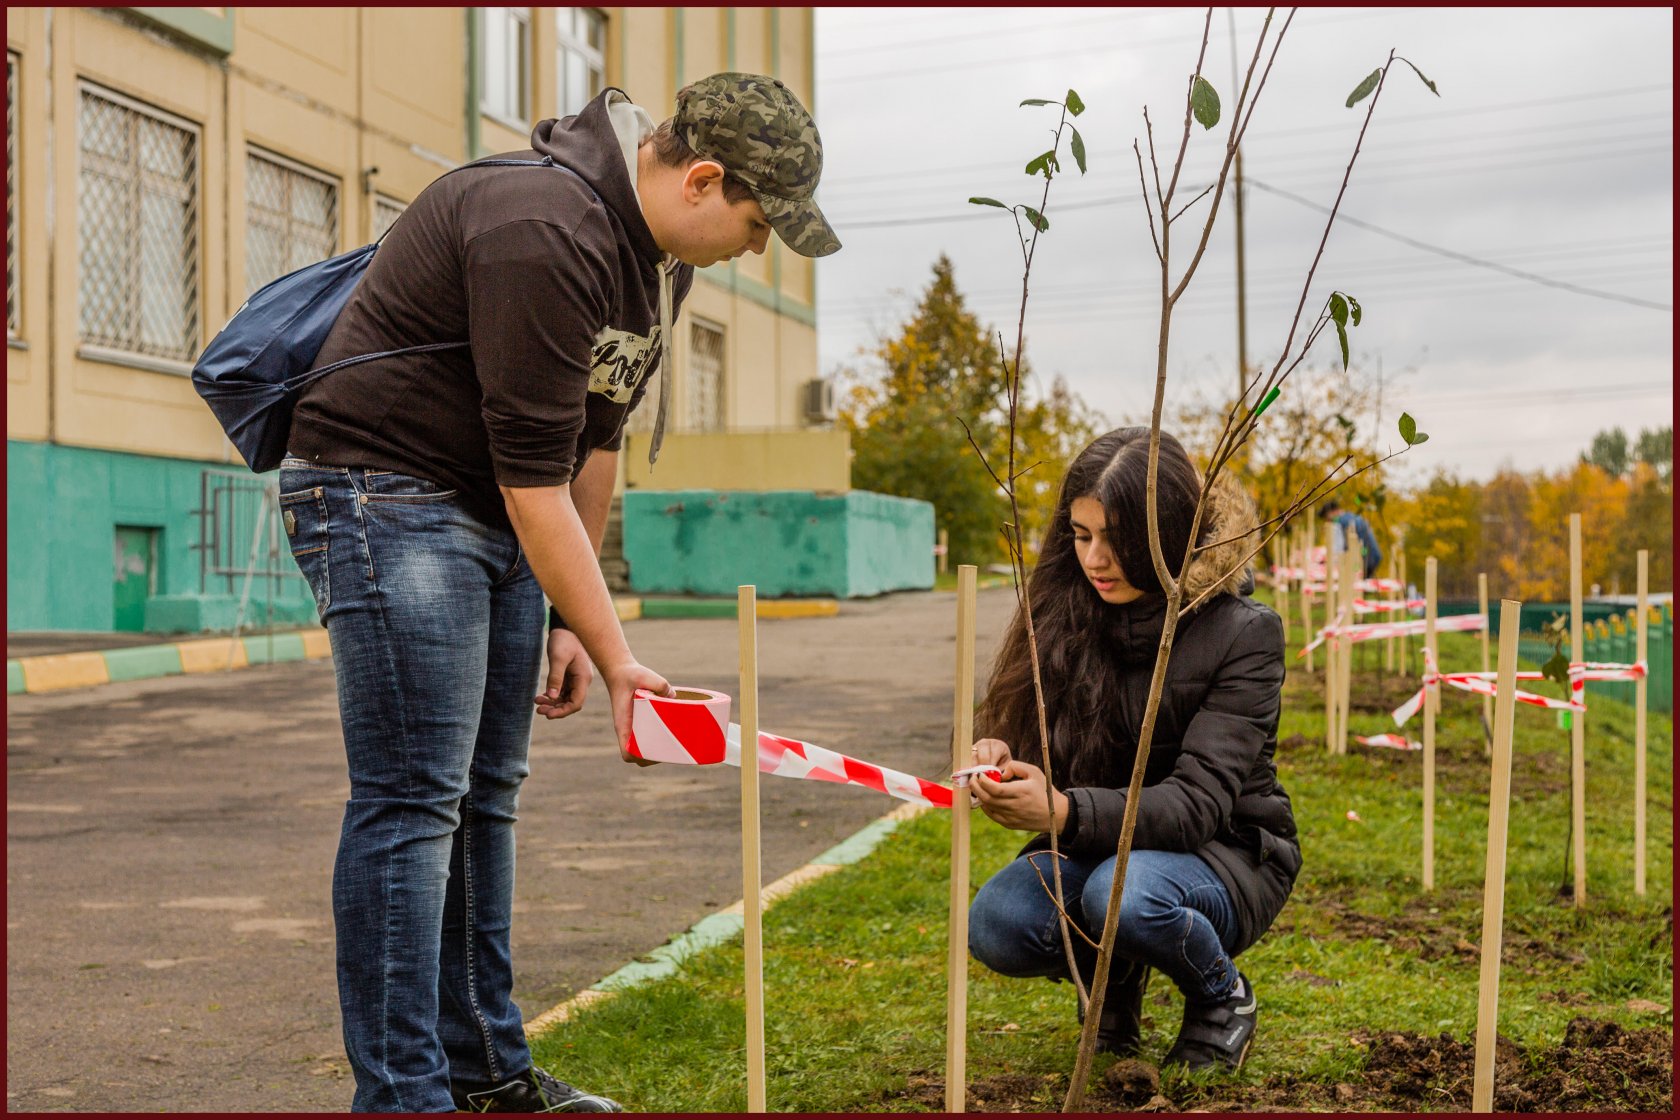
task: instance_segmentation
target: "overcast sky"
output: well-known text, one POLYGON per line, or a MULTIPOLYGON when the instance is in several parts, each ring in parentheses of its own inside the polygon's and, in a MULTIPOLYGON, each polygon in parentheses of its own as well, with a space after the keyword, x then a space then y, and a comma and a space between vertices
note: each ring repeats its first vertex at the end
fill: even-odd
MULTIPOLYGON (((1089 152, 1089 174, 1055 181, 1033 274, 1027 353, 1039 375, 1059 374, 1112 421, 1146 418, 1155 360, 1158 277, 1130 148, 1148 104, 1160 148, 1176 141, 1204 18, 1198 9, 818 9, 816 110, 827 153, 821 199, 846 248, 819 266, 820 365, 829 373, 906 318, 941 251, 953 258, 958 283, 985 321, 1012 330, 1019 303, 1020 255, 1006 214, 965 204, 970 194, 1036 202, 1042 182, 1021 174, 1025 161, 1047 146, 1055 110, 1016 107, 1026 97, 1060 97, 1071 85, 1089 107, 1077 122, 1089 152)), ((1668 9, 1301 9, 1286 36, 1244 147, 1250 364, 1275 360, 1325 217, 1261 185, 1330 205, 1364 113, 1344 98, 1395 47, 1441 88, 1438 99, 1400 66, 1389 76, 1342 213, 1417 241, 1597 291, 1672 307, 1673 13, 1668 9)), ((1551 469, 1573 462, 1598 428, 1670 424, 1673 412, 1673 313, 1537 284, 1442 257, 1350 225, 1338 225, 1319 270, 1308 312, 1336 287, 1360 299, 1366 320, 1351 336, 1356 362, 1383 369, 1385 434, 1404 408, 1432 438, 1402 460, 1401 481, 1443 468, 1484 479, 1502 464, 1551 469)), ((1211 246, 1174 321, 1168 399, 1235 384, 1236 354, 1234 240, 1228 196, 1211 246)), ((1228 9, 1216 9, 1204 76, 1232 103, 1228 9)), ((1224 126, 1192 138, 1188 182, 1206 183, 1223 146, 1224 126)), ((1235 24, 1245 63, 1265 9, 1238 9, 1235 24)), ((1314 357, 1335 361, 1334 336, 1325 336, 1314 357)))

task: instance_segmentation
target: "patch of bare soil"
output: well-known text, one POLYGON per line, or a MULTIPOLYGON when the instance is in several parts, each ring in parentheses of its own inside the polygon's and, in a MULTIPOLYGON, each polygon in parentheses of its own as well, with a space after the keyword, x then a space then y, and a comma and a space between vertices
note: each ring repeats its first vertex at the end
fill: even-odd
MULTIPOLYGON (((1089 1112, 1406 1111, 1469 1111, 1474 1081, 1474 1043, 1445 1035, 1430 1037, 1404 1031, 1352 1037, 1351 1042, 1367 1052, 1365 1067, 1335 1085, 1278 1078, 1251 1085, 1180 1087, 1169 1097, 1162 1094, 1158 1072, 1146 1062, 1120 1061, 1095 1080, 1086 1106, 1089 1112)), ((1494 1109, 1500 1112, 1558 1112, 1595 1111, 1668 1113, 1672 1111, 1673 1060, 1671 1031, 1653 1027, 1630 1031, 1610 1022, 1579 1018, 1570 1022, 1558 1046, 1525 1050, 1501 1036, 1495 1050, 1494 1109)), ((1066 1089, 1063 1075, 1014 1075, 978 1080, 969 1085, 968 1110, 1000 1113, 1056 1111, 1066 1089)), ((902 1101, 938 1108, 943 1106, 943 1083, 935 1076, 914 1077, 902 1101)))

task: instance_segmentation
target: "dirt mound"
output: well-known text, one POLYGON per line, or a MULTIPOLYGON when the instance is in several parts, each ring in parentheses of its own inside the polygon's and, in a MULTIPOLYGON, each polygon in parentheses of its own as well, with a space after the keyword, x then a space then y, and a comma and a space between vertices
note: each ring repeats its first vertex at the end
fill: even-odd
MULTIPOLYGON (((1104 1076, 1094 1079, 1086 1109, 1092 1112, 1161 1111, 1469 1111, 1474 1083, 1474 1042, 1407 1032, 1355 1035, 1350 1041, 1368 1052, 1364 1068, 1337 1085, 1276 1079, 1257 1084, 1179 1087, 1163 1097, 1153 1068, 1142 1062, 1120 1062, 1104 1076)), ((1502 1036, 1496 1043, 1494 1109, 1500 1112, 1606 1111, 1667 1113, 1672 1111, 1673 1059, 1671 1031, 1655 1027, 1629 1030, 1609 1021, 1576 1018, 1568 1024, 1562 1041, 1554 1047, 1525 1050, 1502 1036)), ((1021 1074, 976 1080, 969 1086, 968 1109, 989 1112, 1045 1112, 1058 1110, 1065 1091, 1065 1076, 1021 1074)), ((935 1108, 943 1106, 943 1084, 936 1076, 913 1077, 900 1099, 935 1108)))

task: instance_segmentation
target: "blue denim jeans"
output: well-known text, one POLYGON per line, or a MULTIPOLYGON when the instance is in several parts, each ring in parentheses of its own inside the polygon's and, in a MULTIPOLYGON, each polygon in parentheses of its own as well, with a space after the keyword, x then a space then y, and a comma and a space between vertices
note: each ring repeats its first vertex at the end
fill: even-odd
POLYGON ((345 1044, 356 1082, 353 1110, 385 1112, 454 1111, 450 1083, 491 1084, 532 1064, 513 991, 509 939, 514 881, 516 795, 524 777, 542 653, 543 595, 510 527, 490 527, 467 512, 452 490, 394 472, 326 467, 288 458, 280 472, 282 518, 293 554, 308 581, 331 638, 350 786, 332 882, 339 990, 345 1044))
MULTIPOLYGON (((1204 1002, 1226 998, 1236 985, 1237 971, 1227 951, 1238 933, 1234 906, 1227 887, 1207 863, 1194 854, 1136 849, 1130 854, 1115 943, 1116 956, 1152 966, 1170 977, 1189 1001, 1204 1002)), ((984 884, 977 893, 970 910, 969 948, 974 957, 991 969, 1008 976, 1067 978, 1067 966, 1054 903, 1044 884, 1053 885, 1050 851, 1045 850, 1018 857, 984 884)), ((1062 880, 1067 913, 1094 941, 1099 940, 1113 879, 1115 858, 1062 858, 1062 880)), ((1073 933, 1076 960, 1087 985, 1094 974, 1096 953, 1073 933)))

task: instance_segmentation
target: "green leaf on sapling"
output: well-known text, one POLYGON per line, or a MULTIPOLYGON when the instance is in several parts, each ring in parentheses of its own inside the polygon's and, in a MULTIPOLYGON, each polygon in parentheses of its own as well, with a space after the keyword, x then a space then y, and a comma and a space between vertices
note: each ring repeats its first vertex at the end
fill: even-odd
POLYGON ((1349 310, 1348 304, 1340 293, 1332 293, 1329 299, 1329 311, 1332 318, 1339 326, 1345 328, 1348 322, 1349 310))
POLYGON ((1336 321, 1335 325, 1345 372, 1348 367, 1349 363, 1349 345, 1346 327, 1343 323, 1336 321))
POLYGON ((1087 167, 1085 146, 1081 136, 1078 131, 1070 127, 1071 138, 1070 145, 1072 154, 1079 169, 1083 175, 1086 171, 1087 167))
POLYGON ((1071 115, 1078 116, 1084 111, 1085 106, 1076 91, 1070 88, 1067 92, 1065 106, 1071 115))
POLYGON ((1045 99, 1030 98, 1020 102, 1020 107, 1033 106, 1041 106, 1053 104, 1055 102, 1045 99))
POLYGON ((1349 294, 1347 298, 1350 308, 1352 325, 1356 327, 1360 325, 1362 318, 1362 308, 1358 301, 1349 294))
POLYGON ((1424 75, 1418 67, 1409 60, 1402 57, 1400 60, 1405 62, 1414 72, 1428 89, 1438 97, 1440 96, 1439 91, 1435 83, 1424 75))
POLYGON ((1569 673, 1569 660, 1559 649, 1555 651, 1542 667, 1541 671, 1544 678, 1554 681, 1562 686, 1567 690, 1570 686, 1569 673))
POLYGON ((1350 94, 1346 101, 1346 107, 1350 108, 1371 94, 1381 80, 1383 72, 1380 67, 1365 78, 1350 94))
POLYGON ((969 204, 974 204, 994 207, 1008 209, 1008 207, 1000 201, 992 198, 977 196, 968 198, 969 204))
POLYGON ((1038 211, 1032 207, 1023 205, 1021 208, 1029 220, 1040 233, 1048 230, 1048 220, 1038 211))
POLYGON ((1220 101, 1214 87, 1198 74, 1193 82, 1190 100, 1192 112, 1196 120, 1203 125, 1204 129, 1211 129, 1218 123, 1220 116, 1220 101))
POLYGON ((1417 432, 1416 422, 1408 413, 1402 412, 1399 421, 1399 432, 1403 441, 1410 445, 1415 437, 1417 432))

